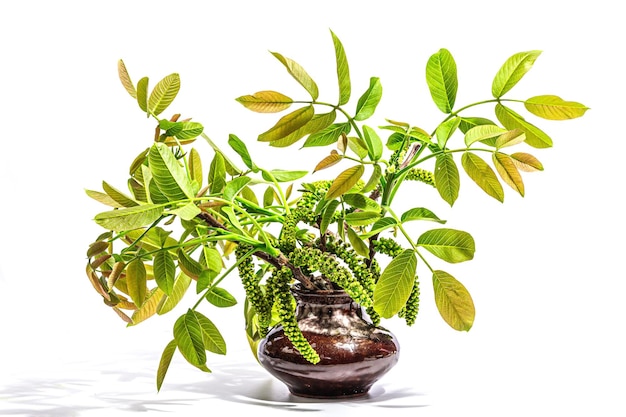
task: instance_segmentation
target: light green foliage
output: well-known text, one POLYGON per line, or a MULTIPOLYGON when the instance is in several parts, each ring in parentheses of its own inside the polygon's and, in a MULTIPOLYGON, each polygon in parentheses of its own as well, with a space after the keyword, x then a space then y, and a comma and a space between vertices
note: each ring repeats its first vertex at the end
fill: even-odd
MULTIPOLYGON (((277 52, 271 52, 299 89, 290 95, 264 88, 235 98, 246 109, 274 119, 258 129, 258 141, 272 147, 272 152, 254 154, 250 140, 232 133, 216 142, 209 138, 204 125, 174 112, 168 117, 162 116, 173 104, 182 83, 176 72, 151 85, 147 76, 134 81, 121 59, 117 68, 122 87, 138 105, 140 115, 154 121, 155 129, 147 129, 145 142, 126 142, 117 157, 129 157, 127 190, 103 180, 100 190, 86 190, 86 195, 107 207, 93 218, 105 231, 87 246, 86 276, 105 304, 130 326, 176 310, 194 287, 196 301, 174 324, 172 341, 165 347, 157 373, 157 389, 161 389, 165 375, 176 350, 197 369, 208 372, 206 352, 226 354, 225 342, 209 317, 239 303, 222 282, 236 274, 245 291, 244 311, 248 341, 253 350, 272 326, 281 324, 289 340, 307 360, 315 364, 320 359, 297 326, 291 287, 296 284, 310 290, 342 288, 366 310, 375 323, 398 315, 412 326, 419 310, 420 288, 417 276, 431 273, 436 307, 444 321, 455 330, 466 331, 473 325, 475 312, 471 294, 455 277, 434 267, 434 262, 462 263, 473 259, 476 244, 469 232, 429 225, 446 223, 420 202, 422 194, 438 197, 452 207, 461 195, 461 187, 476 187, 502 203, 508 191, 525 196, 524 175, 545 168, 533 152, 553 146, 553 138, 525 118, 525 113, 542 122, 579 118, 589 110, 584 104, 549 94, 510 98, 511 91, 521 91, 523 79, 540 55, 539 50, 512 54, 499 69, 495 67, 491 91, 471 102, 458 105, 459 75, 452 51, 442 48, 427 58, 423 74, 434 105, 443 113, 436 121, 419 120, 419 127, 407 121, 388 119, 380 127, 370 122, 383 98, 383 80, 375 76, 358 82, 364 89, 354 95, 347 50, 335 32, 330 32, 335 59, 324 70, 336 77, 336 85, 326 92, 298 62, 277 52), (319 161, 304 155, 296 170, 285 169, 281 162, 291 157, 283 148, 295 146, 308 155, 312 148, 332 147, 319 161), (208 154, 201 154, 200 147, 191 147, 198 137, 209 145, 208 154), (493 110, 492 117, 477 117, 479 108, 493 110), (409 208, 397 201, 411 202, 409 208)), ((93 165, 108 170, 118 164, 118 158, 93 165)), ((399 97, 413 99, 415 91, 405 91, 399 97)), ((240 117, 234 128, 248 122, 240 117)), ((458 66, 481 65, 478 61, 458 66)))

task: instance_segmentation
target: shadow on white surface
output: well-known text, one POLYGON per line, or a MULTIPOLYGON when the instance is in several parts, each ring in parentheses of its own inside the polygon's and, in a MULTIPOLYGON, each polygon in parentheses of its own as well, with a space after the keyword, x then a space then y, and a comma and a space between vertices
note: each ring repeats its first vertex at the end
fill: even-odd
POLYGON ((168 375, 160 393, 156 393, 154 359, 128 358, 106 365, 90 362, 69 364, 52 370, 23 373, 0 377, 0 416, 64 417, 110 415, 118 416, 139 413, 174 413, 181 415, 207 414, 211 410, 227 410, 231 412, 254 412, 256 416, 266 413, 275 415, 277 411, 330 412, 349 415, 366 407, 375 407, 391 409, 413 409, 429 406, 427 396, 408 387, 386 385, 383 381, 379 381, 368 395, 356 399, 331 401, 304 398, 291 395, 284 385, 272 377, 254 363, 241 365, 227 362, 214 367, 212 375, 204 374, 193 369, 177 371, 168 375), (121 369, 125 363, 132 364, 132 370, 121 369))

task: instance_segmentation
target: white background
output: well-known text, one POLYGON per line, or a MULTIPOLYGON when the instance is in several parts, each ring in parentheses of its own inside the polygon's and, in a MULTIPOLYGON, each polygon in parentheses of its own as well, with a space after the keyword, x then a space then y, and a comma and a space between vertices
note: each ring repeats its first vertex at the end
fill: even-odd
MULTIPOLYGON (((0 113, 2 120, 0 143, 0 415, 96 415, 100 412, 175 411, 181 415, 205 414, 225 401, 258 415, 279 408, 351 413, 389 409, 398 414, 448 415, 454 410, 469 415, 625 415, 626 407, 620 399, 625 389, 624 284, 623 121, 624 69, 623 24, 613 2, 550 1, 502 2, 319 1, 312 2, 263 1, 195 2, 136 1, 74 2, 21 1, 3 5, 0 33, 0 113), (247 142, 257 164, 273 168, 310 168, 328 149, 297 153, 296 149, 274 149, 255 142, 256 135, 272 125, 276 117, 253 114, 234 101, 237 96, 271 88, 296 98, 307 96, 267 51, 276 51, 299 62, 319 84, 322 98, 335 101, 334 57, 329 28, 343 41, 351 67, 354 105, 372 76, 380 76, 385 94, 371 125, 381 124, 385 118, 407 121, 431 131, 443 116, 432 103, 423 77, 426 60, 441 47, 455 56, 459 75, 457 105, 490 98, 492 77, 505 59, 516 52, 538 49, 544 51, 529 74, 508 95, 514 99, 552 93, 592 108, 582 119, 557 123, 527 117, 553 137, 556 146, 536 153, 546 171, 525 176, 526 198, 507 190, 503 206, 483 194, 463 176, 460 198, 452 210, 424 187, 405 194, 402 205, 430 207, 452 227, 468 231, 476 238, 477 252, 473 262, 453 266, 439 265, 460 279, 473 295, 477 310, 475 326, 469 333, 455 333, 441 320, 435 308, 428 274, 422 274, 422 308, 416 325, 408 329, 400 320, 386 322, 403 343, 400 363, 379 385, 380 400, 333 404, 294 402, 257 367, 248 353, 238 307, 229 311, 204 309, 226 336, 230 352, 226 358, 209 358, 214 375, 202 374, 175 360, 161 393, 155 395, 153 381, 160 352, 170 339, 176 312, 127 329, 93 290, 84 273, 86 246, 101 232, 91 218, 105 208, 87 198, 83 189, 99 189, 102 180, 124 189, 126 169, 137 153, 149 145, 153 127, 118 83, 116 61, 123 58, 134 81, 149 75, 152 83, 173 71, 181 74, 183 88, 171 109, 203 123, 210 138, 222 144, 232 132, 247 142), (271 385, 271 391, 253 396, 248 380, 271 385), (172 400, 184 391, 187 378, 196 397, 188 402, 172 400), (101 389, 119 402, 102 400, 101 389)), ((227 287, 239 295, 239 284, 232 279, 227 287)))

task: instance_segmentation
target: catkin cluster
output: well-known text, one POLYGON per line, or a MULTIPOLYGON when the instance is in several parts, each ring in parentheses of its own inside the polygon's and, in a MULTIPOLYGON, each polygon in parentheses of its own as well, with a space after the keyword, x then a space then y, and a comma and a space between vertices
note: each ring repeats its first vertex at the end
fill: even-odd
POLYGON ((435 183, 434 174, 427 170, 419 168, 414 168, 409 170, 405 178, 405 179, 409 180, 422 182, 429 185, 436 187, 435 183))
POLYGON ((238 245, 235 251, 238 263, 238 272, 244 288, 247 298, 257 313, 259 320, 261 336, 263 337, 266 335, 271 319, 271 314, 272 304, 261 287, 260 282, 260 277, 255 273, 253 260, 250 256, 244 257, 250 248, 246 245, 238 245))
POLYGON ((420 294, 418 277, 416 276, 412 290, 408 300, 405 305, 398 314, 399 317, 404 318, 408 326, 412 326, 415 322, 419 309, 420 294))

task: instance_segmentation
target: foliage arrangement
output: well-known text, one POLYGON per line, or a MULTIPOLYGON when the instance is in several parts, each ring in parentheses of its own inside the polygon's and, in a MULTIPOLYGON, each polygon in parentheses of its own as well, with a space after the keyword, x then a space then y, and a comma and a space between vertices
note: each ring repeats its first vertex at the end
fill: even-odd
POLYGON ((470 233, 442 226, 447 222, 419 204, 401 213, 394 212, 394 203, 405 191, 415 195, 432 190, 452 207, 459 194, 461 168, 489 197, 504 201, 504 184, 524 196, 523 172, 543 170, 541 162, 526 150, 552 147, 552 138, 511 108, 517 104, 533 115, 553 121, 581 117, 588 107, 553 95, 542 95, 520 100, 504 97, 534 65, 540 51, 520 52, 510 56, 494 76, 490 98, 454 109, 458 85, 456 63, 448 49, 440 49, 427 60, 426 81, 434 103, 444 115, 432 131, 404 122, 388 120, 386 125, 373 127, 366 124, 382 98, 382 82, 375 76, 353 106, 348 60, 340 39, 332 32, 339 97, 332 102, 320 101, 317 83, 297 62, 280 54, 271 53, 303 88, 304 99, 295 100, 279 92, 266 90, 236 98, 247 110, 263 113, 286 113, 257 139, 273 147, 286 147, 298 143, 304 153, 310 147, 333 147, 310 172, 276 169, 251 155, 244 141, 230 133, 226 145, 219 146, 205 134, 203 125, 176 114, 167 119, 161 116, 174 100, 181 85, 176 72, 160 80, 150 92, 147 76, 134 84, 121 59, 118 64, 121 83, 143 112, 157 124, 150 146, 140 151, 130 165, 127 193, 103 181, 102 191, 86 190, 89 196, 111 208, 95 216, 95 222, 106 229, 88 248, 86 274, 104 301, 129 325, 135 325, 151 317, 171 312, 191 288, 198 295, 195 303, 175 321, 172 340, 165 347, 157 373, 158 390, 176 350, 191 364, 208 373, 206 351, 225 355, 227 345, 213 322, 199 310, 201 306, 230 307, 238 302, 220 283, 231 274, 241 279, 246 295, 244 310, 248 338, 253 348, 272 326, 281 323, 294 346, 313 364, 320 359, 300 331, 295 320, 292 286, 297 285, 310 290, 343 289, 364 308, 375 323, 398 315, 412 325, 419 311, 420 276, 431 276, 436 305, 444 321, 455 330, 466 331, 473 325, 475 309, 470 293, 454 276, 431 265, 432 257, 452 264, 468 261, 474 257, 475 243, 470 233), (340 163, 346 167, 334 178, 310 180, 312 174, 340 163), (191 144, 200 137, 213 148, 209 164, 191 144), (495 107, 495 120, 471 116, 477 105, 495 107), (433 225, 416 235, 407 224, 433 225), (234 162, 227 153, 235 152, 242 161, 234 162))

